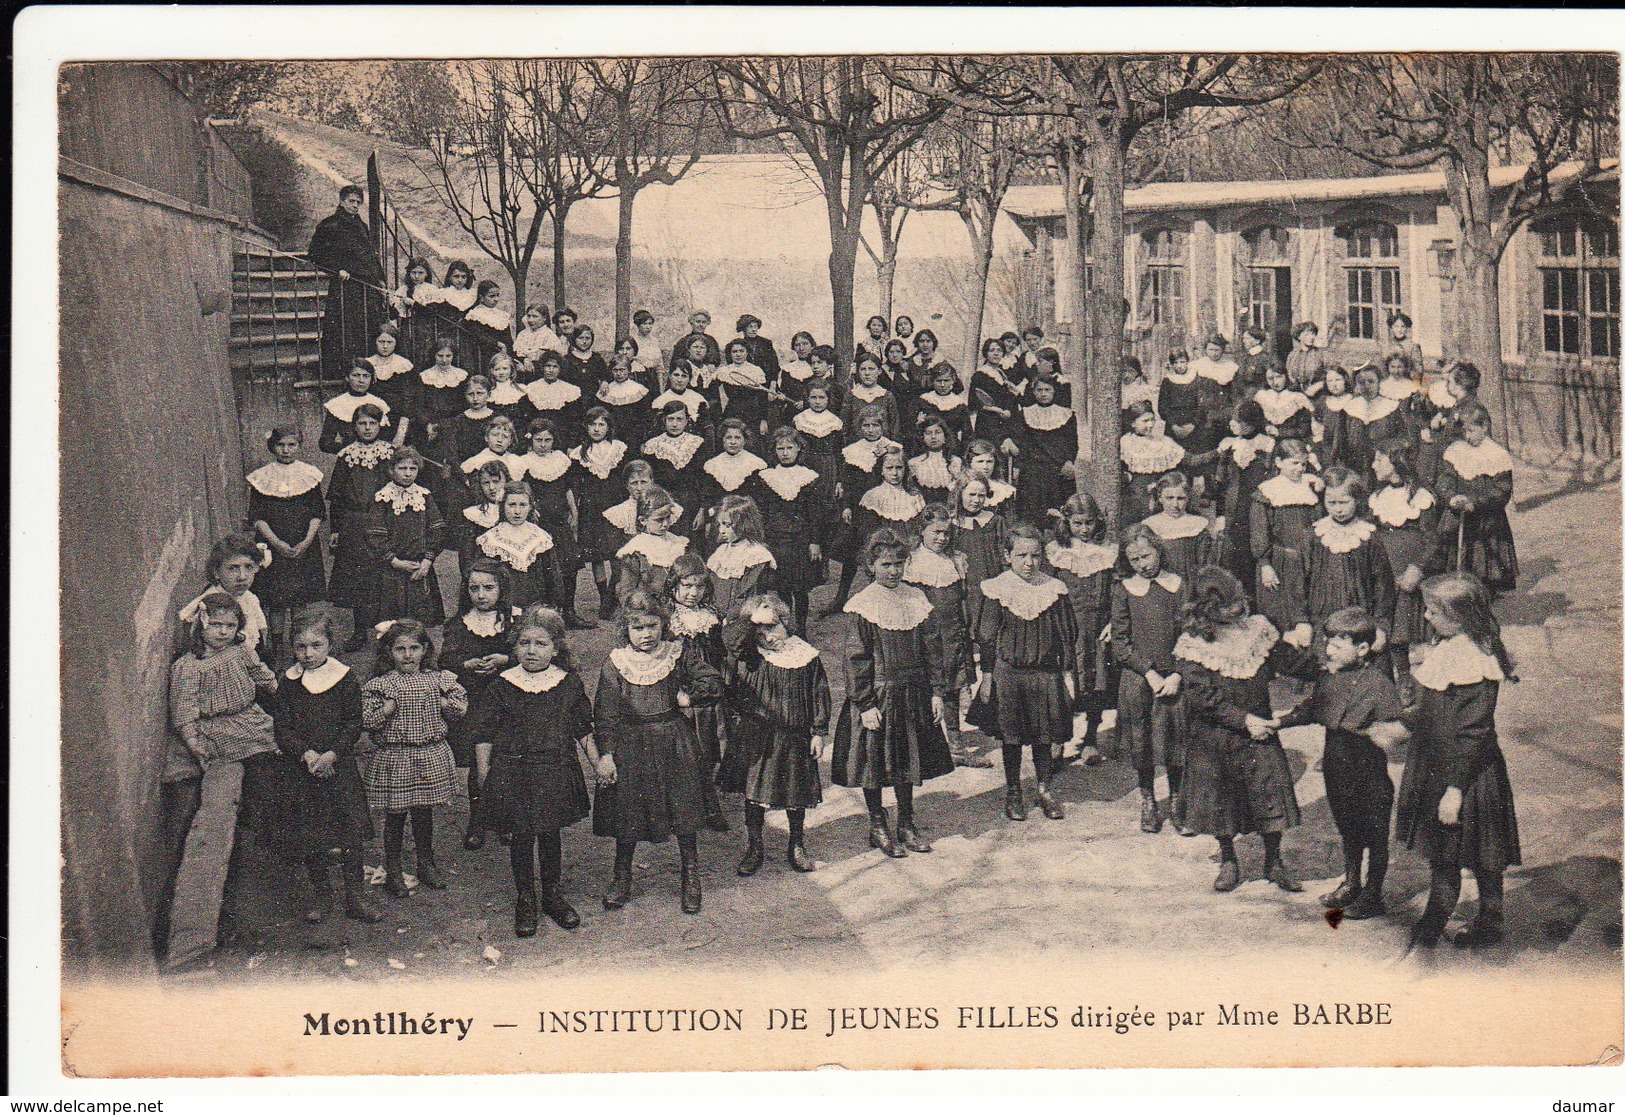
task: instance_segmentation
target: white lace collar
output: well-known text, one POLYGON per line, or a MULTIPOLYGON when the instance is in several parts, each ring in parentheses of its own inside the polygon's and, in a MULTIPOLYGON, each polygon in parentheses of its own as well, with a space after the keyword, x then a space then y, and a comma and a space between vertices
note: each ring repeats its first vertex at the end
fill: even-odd
POLYGON ((553 537, 543 528, 530 521, 517 525, 502 521, 479 537, 477 543, 483 553, 521 572, 528 572, 537 557, 553 549, 553 537))
POLYGON ((948 554, 934 552, 921 546, 909 553, 902 576, 906 582, 926 587, 939 588, 949 587, 962 581, 964 574, 958 563, 948 554))
POLYGON ((873 471, 888 452, 899 447, 898 443, 884 436, 873 442, 861 440, 848 445, 842 451, 843 460, 849 465, 867 473, 873 471))
POLYGON ((1136 574, 1123 579, 1121 583, 1126 592, 1137 597, 1143 597, 1148 593, 1153 582, 1170 594, 1178 594, 1182 585, 1182 579, 1175 571, 1164 569, 1153 579, 1136 574))
POLYGON ((757 474, 761 479, 779 498, 787 501, 794 500, 805 487, 819 478, 817 472, 800 464, 789 466, 777 465, 763 469, 757 474))
POLYGON ((1267 434, 1260 433, 1250 438, 1243 438, 1231 436, 1222 440, 1219 447, 1230 454, 1237 468, 1245 470, 1257 459, 1273 452, 1276 443, 1274 438, 1267 434))
POLYGON ((766 379, 764 371, 757 365, 748 362, 743 364, 725 363, 715 368, 712 373, 713 381, 728 386, 766 388, 766 379))
POLYGON ((1114 543, 1098 544, 1074 539, 1068 546, 1062 546, 1056 541, 1050 541, 1046 546, 1046 558, 1052 567, 1066 571, 1080 578, 1087 578, 1111 568, 1116 564, 1119 554, 1118 546, 1114 543))
POLYGON ((634 404, 646 398, 650 390, 636 380, 629 379, 621 382, 607 381, 601 384, 597 392, 597 398, 605 403, 617 406, 634 404))
POLYGON ((515 336, 514 355, 524 359, 530 359, 549 351, 561 354, 565 346, 558 336, 546 325, 536 330, 526 326, 515 336))
POLYGON ((524 474, 522 459, 511 452, 506 454, 499 455, 487 447, 474 456, 464 461, 460 467, 465 474, 472 474, 480 469, 486 463, 501 463, 507 471, 512 481, 522 479, 524 474))
POLYGON ((1192 361, 1190 367, 1196 373, 1222 386, 1228 386, 1240 367, 1233 360, 1225 359, 1215 361, 1203 356, 1192 361))
POLYGON ((1402 377, 1389 377, 1385 376, 1379 385, 1380 396, 1398 401, 1406 400, 1418 394, 1418 389, 1416 385, 1411 379, 1402 377))
POLYGON ((329 399, 324 405, 324 409, 338 421, 347 424, 353 422, 355 412, 362 404, 370 404, 377 407, 387 416, 390 410, 389 403, 370 392, 359 396, 348 392, 329 399))
POLYGON ((522 666, 516 665, 502 672, 499 676, 522 691, 533 695, 551 691, 568 676, 568 672, 555 664, 550 664, 541 671, 528 671, 522 666))
POLYGON ((663 433, 646 441, 641 449, 643 453, 657 458, 679 469, 685 468, 691 461, 695 453, 704 443, 704 438, 695 434, 686 432, 675 437, 663 433))
POLYGON ((637 501, 630 498, 607 509, 603 513, 605 519, 628 535, 636 534, 636 523, 637 501))
POLYGON ((570 450, 568 456, 580 463, 599 480, 608 479, 624 459, 628 447, 619 440, 606 440, 593 443, 585 443, 570 450))
POLYGON ((374 498, 375 502, 388 503, 394 516, 403 514, 408 510, 420 512, 426 510, 426 500, 430 493, 427 489, 415 483, 403 488, 396 482, 391 480, 379 489, 374 498))
POLYGON ((503 333, 512 328, 512 317, 508 312, 500 308, 479 304, 468 310, 464 320, 483 325, 503 333))
POLYGON ((501 519, 501 504, 489 504, 481 503, 465 507, 462 512, 464 518, 470 522, 487 529, 494 527, 501 519))
POLYGON ((1278 426, 1287 421, 1296 413, 1303 410, 1312 410, 1312 404, 1306 395, 1298 391, 1290 389, 1278 391, 1267 388, 1263 388, 1254 393, 1254 399, 1260 407, 1266 419, 1270 424, 1278 426))
POLYGON ((519 458, 518 463, 522 476, 530 477, 545 483, 550 483, 557 480, 567 472, 571 464, 571 457, 559 449, 555 449, 539 456, 533 452, 519 458))
POLYGON ((471 285, 464 288, 456 288, 449 286, 439 287, 441 301, 466 312, 474 307, 478 301, 477 286, 471 285))
POLYGON ((1303 478, 1295 482, 1280 473, 1258 485, 1257 491, 1273 507, 1318 505, 1319 499, 1316 484, 1310 474, 1306 473, 1303 478))
POLYGON ((1196 369, 1188 363, 1186 372, 1182 375, 1171 370, 1164 374, 1161 382, 1182 386, 1187 386, 1195 381, 1197 374, 1196 369))
POLYGON ((419 372, 420 382, 429 387, 439 389, 453 388, 462 384, 468 377, 468 373, 459 367, 451 366, 442 370, 439 365, 432 365, 419 372))
POLYGON ((1436 379, 1429 382, 1426 392, 1426 398, 1434 406, 1442 410, 1452 410, 1456 404, 1456 399, 1449 393, 1447 381, 1441 379, 1436 379))
POLYGON ((1178 516, 1171 516, 1164 512, 1159 512, 1143 520, 1143 524, 1149 527, 1164 541, 1180 540, 1197 536, 1209 527, 1209 521, 1201 515, 1191 512, 1178 516))
POLYGON ((497 406, 512 406, 527 398, 524 389, 510 380, 494 383, 490 393, 490 403, 497 406))
POLYGON ((1420 517, 1421 513, 1435 506, 1435 499, 1432 493, 1424 488, 1418 488, 1413 492, 1408 492, 1405 485, 1385 485, 1369 497, 1368 504, 1373 514, 1384 525, 1397 528, 1402 527, 1420 517))
POLYGON ((1465 634, 1459 634, 1428 648, 1421 664, 1413 670, 1413 677, 1417 684, 1434 691, 1443 691, 1452 686, 1476 684, 1485 681, 1505 681, 1505 675, 1495 657, 1485 652, 1465 634))
POLYGON ((843 425, 838 415, 831 411, 816 412, 809 409, 798 412, 792 423, 799 432, 817 438, 824 438, 842 430, 843 425))
POLYGON ((989 488, 989 496, 986 508, 995 509, 1016 494, 1016 488, 1008 483, 989 477, 984 480, 989 488))
POLYGON ((1184 448, 1168 437, 1147 437, 1131 431, 1122 435, 1120 439, 1120 457, 1130 472, 1141 475, 1165 472, 1177 466, 1186 457, 1184 448))
POLYGON ((813 377, 815 373, 810 363, 798 358, 781 364, 780 368, 781 372, 788 375, 793 379, 799 382, 804 382, 813 377))
POLYGON ((1506 450, 1487 436, 1478 447, 1474 447, 1464 440, 1456 440, 1445 451, 1444 458, 1453 468, 1462 480, 1471 480, 1484 476, 1493 476, 1511 472, 1514 466, 1514 460, 1506 450))
POLYGON ((697 420, 705 402, 704 396, 690 388, 681 393, 677 393, 668 389, 655 398, 650 405, 652 410, 662 411, 668 402, 681 402, 689 412, 691 421, 697 420))
POLYGON ((503 633, 506 629, 502 623, 503 617, 497 611, 481 611, 472 609, 460 616, 464 626, 474 635, 485 638, 491 638, 503 633))
POLYGON ((312 670, 307 670, 297 663, 286 671, 285 676, 289 681, 298 681, 307 692, 313 695, 324 693, 332 688, 351 672, 346 664, 330 656, 322 665, 312 670))
POLYGON ((804 667, 819 657, 819 651, 811 644, 796 636, 788 636, 777 650, 770 651, 760 647, 759 652, 764 661, 778 669, 793 670, 804 667))
POLYGON ((679 604, 673 608, 669 624, 671 634, 683 638, 704 636, 712 631, 720 622, 719 616, 709 608, 687 606, 679 604))
POLYGON ((543 379, 538 379, 525 386, 525 393, 533 405, 539 410, 545 411, 560 410, 580 399, 581 391, 577 385, 563 379, 550 382, 543 379))
POLYGON ((1223 629, 1214 640, 1208 641, 1190 632, 1182 633, 1174 647, 1173 656, 1204 667, 1228 679, 1245 680, 1253 678, 1267 661, 1271 651, 1279 639, 1279 633, 1265 616, 1252 615, 1242 625, 1223 629))
POLYGON ((725 452, 712 457, 703 466, 703 470, 719 483, 725 492, 734 493, 750 476, 766 467, 766 461, 746 450, 742 450, 737 455, 730 455, 725 452))
POLYGON ((352 442, 342 448, 337 455, 352 467, 371 470, 380 462, 392 459, 394 455, 394 445, 387 441, 379 439, 369 443, 352 442))
POLYGON ((1335 554, 1344 554, 1354 551, 1369 540, 1376 529, 1374 524, 1362 518, 1356 518, 1347 523, 1339 524, 1328 515, 1316 521, 1313 525, 1314 533, 1326 549, 1335 554))
POLYGON ((682 654, 682 643, 675 641, 663 641, 651 652, 641 652, 628 645, 614 648, 609 653, 608 658, 622 678, 633 685, 648 686, 660 683, 676 668, 682 654))
POLYGON ((966 405, 966 401, 961 395, 954 393, 945 396, 933 391, 922 393, 919 397, 920 401, 929 404, 936 410, 943 413, 950 412, 966 405))
POLYGON ((843 610, 856 615, 887 631, 910 631, 916 629, 932 612, 931 602, 919 588, 905 583, 894 589, 888 589, 876 581, 871 583, 848 600, 843 610))
POLYGON ((373 367, 375 381, 380 383, 388 381, 398 374, 406 374, 411 372, 413 368, 412 362, 397 351, 386 358, 376 354, 367 358, 368 363, 373 367))
POLYGON ((1045 575, 1043 580, 1036 584, 1027 582, 1012 570, 1007 570, 994 578, 982 581, 980 587, 982 594, 990 600, 998 602, 1023 621, 1035 620, 1061 597, 1069 594, 1062 580, 1045 575))
POLYGON ((638 533, 618 551, 617 556, 623 558, 637 553, 647 559, 650 565, 660 568, 669 568, 687 549, 689 539, 669 533, 662 536, 638 533))
POLYGON ((1342 409, 1345 414, 1367 424, 1386 418, 1398 409, 1398 401, 1380 394, 1376 399, 1368 400, 1361 396, 1349 396, 1342 409))
POLYGON ((1029 427, 1040 432, 1048 432, 1061 428, 1073 419, 1073 413, 1070 408, 1053 403, 1047 406, 1029 405, 1022 409, 1023 419, 1029 427))
POLYGON ((962 463, 959 458, 947 458, 945 451, 929 451, 908 460, 909 471, 922 486, 938 489, 951 488, 957 480, 962 470, 962 463))
POLYGON ((266 464, 248 474, 246 478, 248 484, 262 495, 275 498, 291 498, 303 495, 319 485, 323 477, 320 469, 308 463, 297 460, 286 465, 275 461, 266 464))
POLYGON ((907 522, 918 516, 925 508, 925 500, 919 495, 902 488, 883 483, 867 491, 859 501, 861 507, 871 511, 882 518, 894 522, 907 522))
POLYGON ((719 545, 707 561, 707 568, 719 578, 725 580, 736 580, 752 569, 765 565, 776 569, 776 561, 770 551, 762 543, 745 540, 728 544, 719 545))
POLYGON ((888 392, 884 386, 878 383, 870 387, 866 387, 860 383, 854 383, 849 389, 848 395, 865 403, 872 403, 886 396, 888 392))

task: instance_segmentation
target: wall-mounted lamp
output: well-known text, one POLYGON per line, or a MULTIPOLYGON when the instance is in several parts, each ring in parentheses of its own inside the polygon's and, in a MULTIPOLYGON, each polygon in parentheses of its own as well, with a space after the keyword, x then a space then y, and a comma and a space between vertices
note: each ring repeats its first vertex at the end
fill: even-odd
POLYGON ((1446 238, 1432 240, 1429 249, 1429 255, 1433 263, 1431 270, 1432 277, 1438 279, 1441 291, 1448 292, 1453 290, 1456 273, 1456 260, 1457 250, 1453 240, 1446 238))

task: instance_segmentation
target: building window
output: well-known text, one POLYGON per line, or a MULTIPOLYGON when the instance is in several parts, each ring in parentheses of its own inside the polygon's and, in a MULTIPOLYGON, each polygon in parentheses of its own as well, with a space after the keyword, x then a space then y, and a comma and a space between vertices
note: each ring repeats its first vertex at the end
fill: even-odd
POLYGON ((1349 338, 1375 341, 1381 338, 1388 318, 1401 309, 1401 292, 1398 230, 1393 224, 1381 221, 1365 221, 1338 231, 1345 245, 1345 270, 1348 334, 1349 338))
POLYGON ((1546 354, 1586 357, 1619 357, 1620 310, 1619 239, 1617 230, 1607 223, 1582 223, 1569 219, 1539 229, 1543 337, 1542 348, 1546 354))
POLYGON ((1141 236, 1145 257, 1140 286, 1139 315, 1153 325, 1184 328, 1187 323, 1185 281, 1186 236, 1182 233, 1166 229, 1147 231, 1141 236))

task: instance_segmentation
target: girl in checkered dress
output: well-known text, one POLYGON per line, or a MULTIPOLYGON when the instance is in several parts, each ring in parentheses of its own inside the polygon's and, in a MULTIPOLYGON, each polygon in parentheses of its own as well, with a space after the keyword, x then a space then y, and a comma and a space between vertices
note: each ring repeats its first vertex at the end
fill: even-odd
POLYGON ((448 740, 448 721, 462 718, 468 710, 468 693, 450 671, 426 671, 423 666, 431 645, 425 627, 415 620, 401 619, 389 626, 381 640, 379 656, 387 671, 367 682, 362 691, 362 720, 377 749, 367 772, 366 785, 370 807, 386 811, 385 845, 386 891, 397 898, 408 894, 402 872, 402 850, 407 813, 411 813, 418 877, 428 888, 443 889, 447 885, 435 862, 433 848, 433 806, 450 804, 455 790, 455 762, 448 740))

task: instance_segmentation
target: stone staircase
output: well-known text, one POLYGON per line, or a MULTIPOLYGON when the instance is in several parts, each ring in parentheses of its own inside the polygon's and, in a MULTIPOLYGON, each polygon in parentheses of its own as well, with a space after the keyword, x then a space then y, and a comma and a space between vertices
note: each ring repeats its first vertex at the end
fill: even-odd
POLYGON ((229 359, 232 371, 255 381, 270 380, 313 381, 319 379, 321 360, 321 314, 329 280, 300 256, 242 244, 233 259, 229 359))

